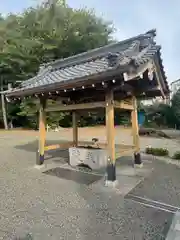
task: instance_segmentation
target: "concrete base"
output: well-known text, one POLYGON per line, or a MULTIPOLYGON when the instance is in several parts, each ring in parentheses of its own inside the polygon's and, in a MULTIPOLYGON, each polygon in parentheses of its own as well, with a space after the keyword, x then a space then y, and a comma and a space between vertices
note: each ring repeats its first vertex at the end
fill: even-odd
POLYGON ((108 187, 116 187, 118 185, 118 181, 117 180, 113 181, 106 180, 105 182, 105 186, 108 187))
POLYGON ((138 164, 136 165, 140 164, 139 165, 142 163, 141 156, 140 152, 135 152, 134 155, 134 164, 138 164))
POLYGON ((37 151, 36 156, 36 164, 39 165, 43 165, 44 161, 44 153, 43 155, 39 154, 39 151, 37 151))
POLYGON ((107 166, 107 171, 106 169, 107 173, 107 179, 105 180, 112 182, 116 181, 116 165, 110 162, 109 162, 107 166))
POLYGON ((39 170, 43 168, 45 168, 45 164, 40 164, 42 165, 35 165, 34 168, 39 170))
POLYGON ((143 163, 139 164, 134 164, 134 168, 142 168, 143 167, 143 163))

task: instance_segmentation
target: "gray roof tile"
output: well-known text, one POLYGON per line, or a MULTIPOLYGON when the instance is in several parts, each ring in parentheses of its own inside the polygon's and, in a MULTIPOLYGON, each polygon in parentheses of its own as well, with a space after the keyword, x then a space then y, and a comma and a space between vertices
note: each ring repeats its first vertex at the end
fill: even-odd
MULTIPOLYGON (((155 35, 154 31, 150 31, 145 34, 117 43, 113 44, 97 49, 68 58, 63 60, 59 60, 45 65, 40 70, 37 76, 22 83, 20 87, 11 91, 10 95, 13 95, 13 92, 27 91, 30 89, 38 89, 39 87, 46 86, 57 83, 61 84, 70 81, 75 81, 84 77, 89 76, 96 74, 105 72, 111 69, 117 68, 121 68, 123 66, 127 66, 132 60, 136 67, 147 62, 154 57, 155 54, 159 53, 160 46, 156 45, 153 39, 154 35, 155 35)), ((159 58, 162 71, 162 64, 161 58, 159 58)), ((165 74, 163 70, 163 77, 165 78, 165 74)))

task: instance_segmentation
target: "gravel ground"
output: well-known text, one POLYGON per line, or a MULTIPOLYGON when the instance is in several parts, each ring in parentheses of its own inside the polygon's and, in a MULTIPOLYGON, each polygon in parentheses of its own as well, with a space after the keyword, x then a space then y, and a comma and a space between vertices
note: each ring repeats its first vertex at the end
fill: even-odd
MULTIPOLYGON (((29 233, 33 240, 41 240, 51 239, 55 240, 64 239, 72 240, 79 239, 87 240, 94 239, 100 239, 155 240, 160 240, 165 239, 173 214, 150 208, 145 207, 126 198, 114 191, 105 191, 94 184, 88 186, 75 182, 41 173, 40 171, 34 168, 35 158, 35 150, 38 142, 34 141, 36 133, 1 133, 0 134, 0 235, 0 239, 15 239, 15 237, 24 236, 29 233)), ((155 200, 161 200, 170 204, 179 204, 179 188, 178 184, 179 174, 179 169, 165 163, 156 161, 152 163, 155 170, 151 175, 137 186, 134 191, 142 196, 147 196, 155 200)), ((48 138, 51 142, 53 138, 58 139, 58 133, 49 133, 48 138)), ((55 160, 59 161, 59 164, 64 164, 66 160, 56 156, 55 160)), ((59 138, 60 140, 65 134, 59 138)))
MULTIPOLYGON (((170 154, 171 155, 179 149, 180 140, 176 138, 176 139, 155 138, 149 137, 140 137, 140 141, 141 149, 143 152, 147 146, 155 147, 166 148, 169 150, 170 154)), ((3 132, 0 132, 0 140, 2 135, 4 137, 3 138, 7 139, 11 142, 12 139, 16 139, 16 137, 19 133, 19 137, 22 136, 21 141, 17 141, 17 146, 18 144, 20 149, 24 149, 26 147, 26 150, 30 151, 34 151, 35 147, 37 148, 37 141, 33 143, 34 139, 38 137, 38 132, 32 131, 31 133, 30 131, 18 132, 15 131, 10 134, 3 134, 3 132), (31 144, 27 146, 22 146, 26 141, 27 143, 26 138, 28 138, 28 141, 32 141, 32 143, 31 144)), ((80 128, 78 129, 79 135, 79 140, 84 140, 91 141, 93 137, 97 137, 102 142, 106 141, 106 131, 104 127, 91 127, 89 128, 80 128)), ((58 132, 48 132, 47 135, 47 144, 55 144, 62 140, 72 140, 72 129, 62 129, 58 132)), ((131 129, 127 128, 116 127, 116 132, 115 130, 116 135, 115 137, 116 143, 132 145, 132 140, 131 129)), ((178 131, 170 130, 165 130, 167 131, 169 135, 178 135, 179 133, 178 131)), ((0 141, 0 144, 3 144, 3 142, 1 143, 0 141)))

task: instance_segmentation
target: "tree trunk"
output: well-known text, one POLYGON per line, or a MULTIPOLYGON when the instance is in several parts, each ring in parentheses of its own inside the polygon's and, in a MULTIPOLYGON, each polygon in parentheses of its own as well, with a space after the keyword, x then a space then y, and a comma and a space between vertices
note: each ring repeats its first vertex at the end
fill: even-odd
MULTIPOLYGON (((7 116, 6 111, 5 98, 4 94, 1 93, 1 100, 2 110, 3 120, 4 124, 4 128, 7 130, 8 129, 7 116)), ((1 82, 1 92, 3 91, 3 86, 1 82)))
POLYGON ((13 129, 13 124, 12 119, 9 124, 10 129, 13 129))

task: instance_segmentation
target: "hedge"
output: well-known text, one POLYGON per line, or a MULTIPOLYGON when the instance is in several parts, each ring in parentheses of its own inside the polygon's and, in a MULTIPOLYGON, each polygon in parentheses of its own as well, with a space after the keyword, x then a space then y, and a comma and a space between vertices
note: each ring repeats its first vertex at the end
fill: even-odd
POLYGON ((148 154, 154 155, 157 156, 168 156, 169 155, 169 151, 165 148, 157 148, 147 147, 145 152, 148 154))

